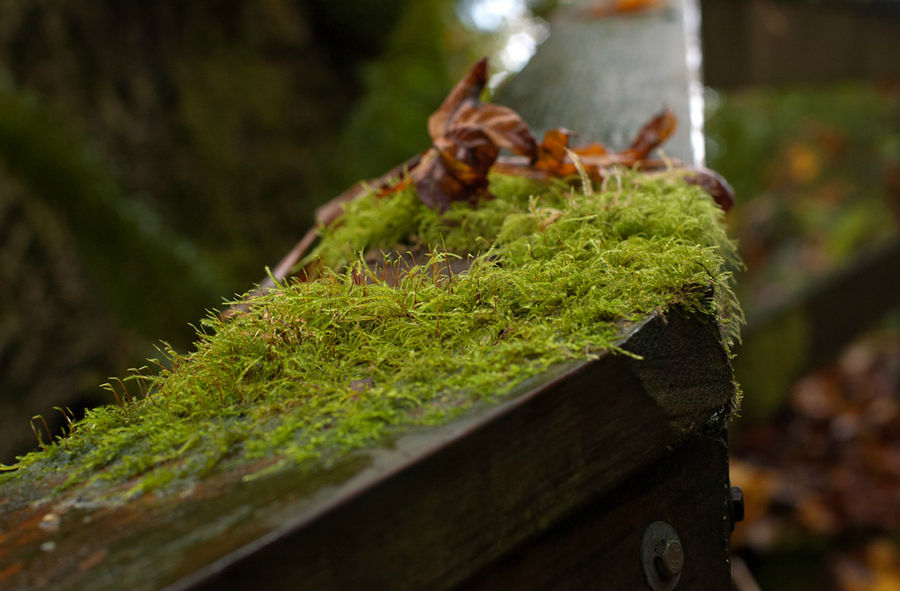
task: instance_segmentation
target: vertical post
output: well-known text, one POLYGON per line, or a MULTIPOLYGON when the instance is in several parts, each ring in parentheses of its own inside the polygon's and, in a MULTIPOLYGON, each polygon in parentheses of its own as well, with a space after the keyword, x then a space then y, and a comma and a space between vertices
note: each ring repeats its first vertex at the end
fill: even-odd
POLYGON ((538 134, 552 127, 563 126, 579 133, 584 141, 599 141, 617 149, 624 148, 644 122, 664 106, 674 109, 680 128, 663 146, 664 154, 694 165, 702 165, 704 161, 703 116, 703 92, 701 78, 700 14, 696 0, 670 0, 664 7, 637 14, 621 14, 592 19, 577 15, 577 11, 552 23, 550 35, 529 64, 500 91, 496 100, 517 110, 538 134))

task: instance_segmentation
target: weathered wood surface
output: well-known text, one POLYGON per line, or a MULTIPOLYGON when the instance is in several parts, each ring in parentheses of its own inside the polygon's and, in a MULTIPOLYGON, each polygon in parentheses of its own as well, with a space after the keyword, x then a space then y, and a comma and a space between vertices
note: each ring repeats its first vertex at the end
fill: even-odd
MULTIPOLYGON (((5 589, 119 589, 126 580, 130 589, 242 589, 263 586, 278 589, 447 589, 457 586, 512 550, 649 466, 680 443, 698 435, 706 426, 717 427, 733 395, 732 372, 714 323, 685 315, 652 318, 631 333, 622 346, 645 359, 609 354, 591 362, 561 367, 528 383, 502 404, 476 409, 446 426, 411 433, 388 445, 350 456, 345 463, 310 479, 288 472, 245 483, 236 472, 214 480, 179 498, 148 496, 120 507, 83 507, 75 497, 60 504, 29 505, 24 492, 8 486, 0 490, 0 581, 5 589)), ((696 488, 693 476, 679 485, 716 494, 715 508, 724 506, 723 469, 716 478, 696 488)), ((726 548, 726 532, 717 531, 708 542, 726 548)), ((727 556, 720 554, 710 571, 727 567, 727 556)), ((670 504, 682 497, 658 491, 670 504)), ((674 517, 676 508, 659 513, 674 517)), ((34 483, 38 491, 50 483, 34 483)))
POLYGON ((565 590, 580 589, 625 590, 642 589, 642 566, 638 557, 644 526, 661 519, 674 527, 684 548, 685 562, 678 589, 727 590, 730 578, 728 568, 721 568, 722 557, 728 554, 728 538, 732 524, 722 515, 728 515, 727 494, 729 488, 727 444, 721 437, 704 435, 693 439, 647 467, 608 494, 600 496, 581 509, 459 586, 459 590, 519 591, 524 589, 565 590), (688 483, 703 483, 697 487, 688 483))

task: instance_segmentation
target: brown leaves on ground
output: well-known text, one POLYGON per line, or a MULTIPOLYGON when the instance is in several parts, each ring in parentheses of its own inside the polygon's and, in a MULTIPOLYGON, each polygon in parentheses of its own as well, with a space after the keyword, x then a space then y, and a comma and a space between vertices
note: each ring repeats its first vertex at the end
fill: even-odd
MULTIPOLYGON (((884 334, 856 343, 845 352, 837 363, 806 377, 795 385, 790 396, 790 410, 779 420, 750 424, 743 428, 733 447, 736 467, 744 472, 734 482, 742 485, 744 475, 753 486, 765 481, 769 483, 760 490, 756 501, 766 503, 757 517, 772 516, 768 509, 777 504, 779 522, 817 534, 830 534, 850 528, 875 528, 900 529, 900 338, 895 334, 884 334)), ((747 527, 734 538, 740 544, 745 533, 753 539, 754 515, 749 510, 747 527)))
POLYGON ((747 518, 737 525, 731 543, 736 550, 767 554, 786 544, 818 544, 817 540, 828 538, 843 541, 825 559, 834 581, 833 589, 844 591, 898 589, 900 569, 896 560, 900 555, 900 546, 887 537, 900 529, 900 336, 890 331, 872 336, 851 346, 835 364, 798 381, 791 393, 789 409, 778 420, 752 423, 742 428, 732 444, 731 483, 743 487, 747 518))
POLYGON ((838 556, 834 563, 833 569, 836 587, 842 591, 894 591, 900 588, 900 544, 885 536, 871 541, 862 548, 838 556))

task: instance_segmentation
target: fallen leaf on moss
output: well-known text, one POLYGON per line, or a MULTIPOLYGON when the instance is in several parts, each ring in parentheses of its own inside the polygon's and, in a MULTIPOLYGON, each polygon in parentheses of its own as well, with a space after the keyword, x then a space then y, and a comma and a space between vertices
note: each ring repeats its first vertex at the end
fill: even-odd
POLYGON ((482 58, 454 88, 436 112, 428 118, 428 131, 436 145, 441 139, 468 128, 474 128, 488 137, 496 147, 507 149, 517 154, 535 157, 537 146, 527 125, 518 113, 507 107, 495 104, 484 103, 479 99, 486 87, 488 66, 487 58, 482 58))
MULTIPOLYGON (((571 178, 601 182, 613 166, 658 170, 679 167, 686 171, 685 180, 706 189, 724 210, 728 210, 735 199, 727 182, 710 170, 684 168, 675 160, 649 160, 651 152, 674 133, 678 123, 671 109, 663 109, 642 127, 629 147, 617 154, 598 142, 571 148, 568 143, 576 133, 560 128, 547 132, 540 144, 536 142, 528 126, 518 113, 505 106, 481 102, 488 78, 488 61, 484 57, 454 87, 440 106, 429 118, 427 126, 433 145, 423 153, 415 156, 378 178, 358 183, 321 207, 315 215, 319 226, 307 233, 260 284, 257 293, 261 293, 289 275, 306 278, 316 274, 316 262, 300 263, 323 229, 336 222, 343 213, 345 204, 373 190, 380 196, 394 194, 413 184, 419 199, 428 206, 440 212, 446 211, 454 202, 474 202, 491 196, 488 189, 490 171, 543 180, 571 178), (501 156, 502 149, 512 152, 513 156, 501 156)), ((239 304, 225 311, 226 317, 246 308, 246 304, 239 304)))
POLYGON ((620 157, 626 160, 631 159, 635 161, 646 159, 652 150, 660 145, 673 134, 677 127, 677 120, 672 110, 667 108, 656 115, 641 128, 633 142, 627 149, 620 153, 620 157))
POLYGON ((695 167, 683 178, 687 183, 699 186, 714 199, 717 204, 726 212, 730 211, 736 201, 734 190, 726 180, 720 175, 714 171, 703 167, 695 167))
POLYGON ((487 84, 487 58, 478 62, 454 88, 436 112, 429 117, 428 128, 433 144, 410 174, 420 199, 430 207, 444 212, 454 201, 471 201, 487 195, 488 173, 503 148, 533 160, 538 156, 536 143, 526 123, 516 112, 505 106, 482 103, 480 97, 487 84))
POLYGON ((527 162, 520 158, 500 158, 494 168, 498 172, 545 180, 552 178, 565 178, 580 174, 578 168, 579 164, 590 179, 596 182, 602 181, 610 168, 615 166, 634 167, 646 170, 657 170, 680 165, 678 161, 672 160, 668 162, 649 159, 650 153, 673 134, 677 126, 677 119, 672 111, 667 108, 657 114, 642 127, 629 147, 618 153, 612 152, 601 143, 592 143, 578 147, 569 147, 569 141, 578 134, 567 129, 559 128, 548 131, 538 147, 536 162, 527 162))

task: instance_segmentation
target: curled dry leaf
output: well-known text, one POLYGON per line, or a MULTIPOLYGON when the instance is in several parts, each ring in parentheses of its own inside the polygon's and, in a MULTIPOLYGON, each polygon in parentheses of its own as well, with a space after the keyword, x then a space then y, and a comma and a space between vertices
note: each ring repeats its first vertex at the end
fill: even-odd
POLYGON ((536 151, 536 143, 527 125, 518 113, 507 107, 500 105, 483 103, 480 99, 488 80, 487 72, 488 65, 487 58, 482 58, 453 89, 435 113, 429 117, 428 131, 436 145, 442 138, 452 135, 453 131, 465 128, 475 128, 481 131, 499 148, 505 148, 517 154, 535 157, 536 151))
POLYGON ((546 131, 544 138, 538 147, 538 159, 534 164, 534 168, 561 176, 567 176, 577 173, 573 163, 568 158, 568 143, 571 137, 575 136, 575 132, 562 128, 546 131))
POLYGON ((620 153, 621 157, 635 161, 646 159, 652 150, 659 146, 673 134, 677 127, 677 119, 671 109, 666 108, 656 115, 641 128, 632 144, 627 149, 620 153))
POLYGON ((734 190, 726 180, 720 175, 714 171, 703 167, 691 168, 689 173, 683 178, 687 183, 696 185, 700 187, 710 195, 723 211, 728 212, 734 205, 736 201, 734 190))
POLYGON ((484 58, 456 85, 436 112, 429 117, 428 128, 433 144, 410 174, 421 200, 430 207, 444 211, 455 201, 469 201, 487 196, 488 174, 503 148, 533 160, 537 157, 537 145, 527 125, 515 111, 504 106, 482 103, 480 97, 487 85, 487 59, 484 58))

